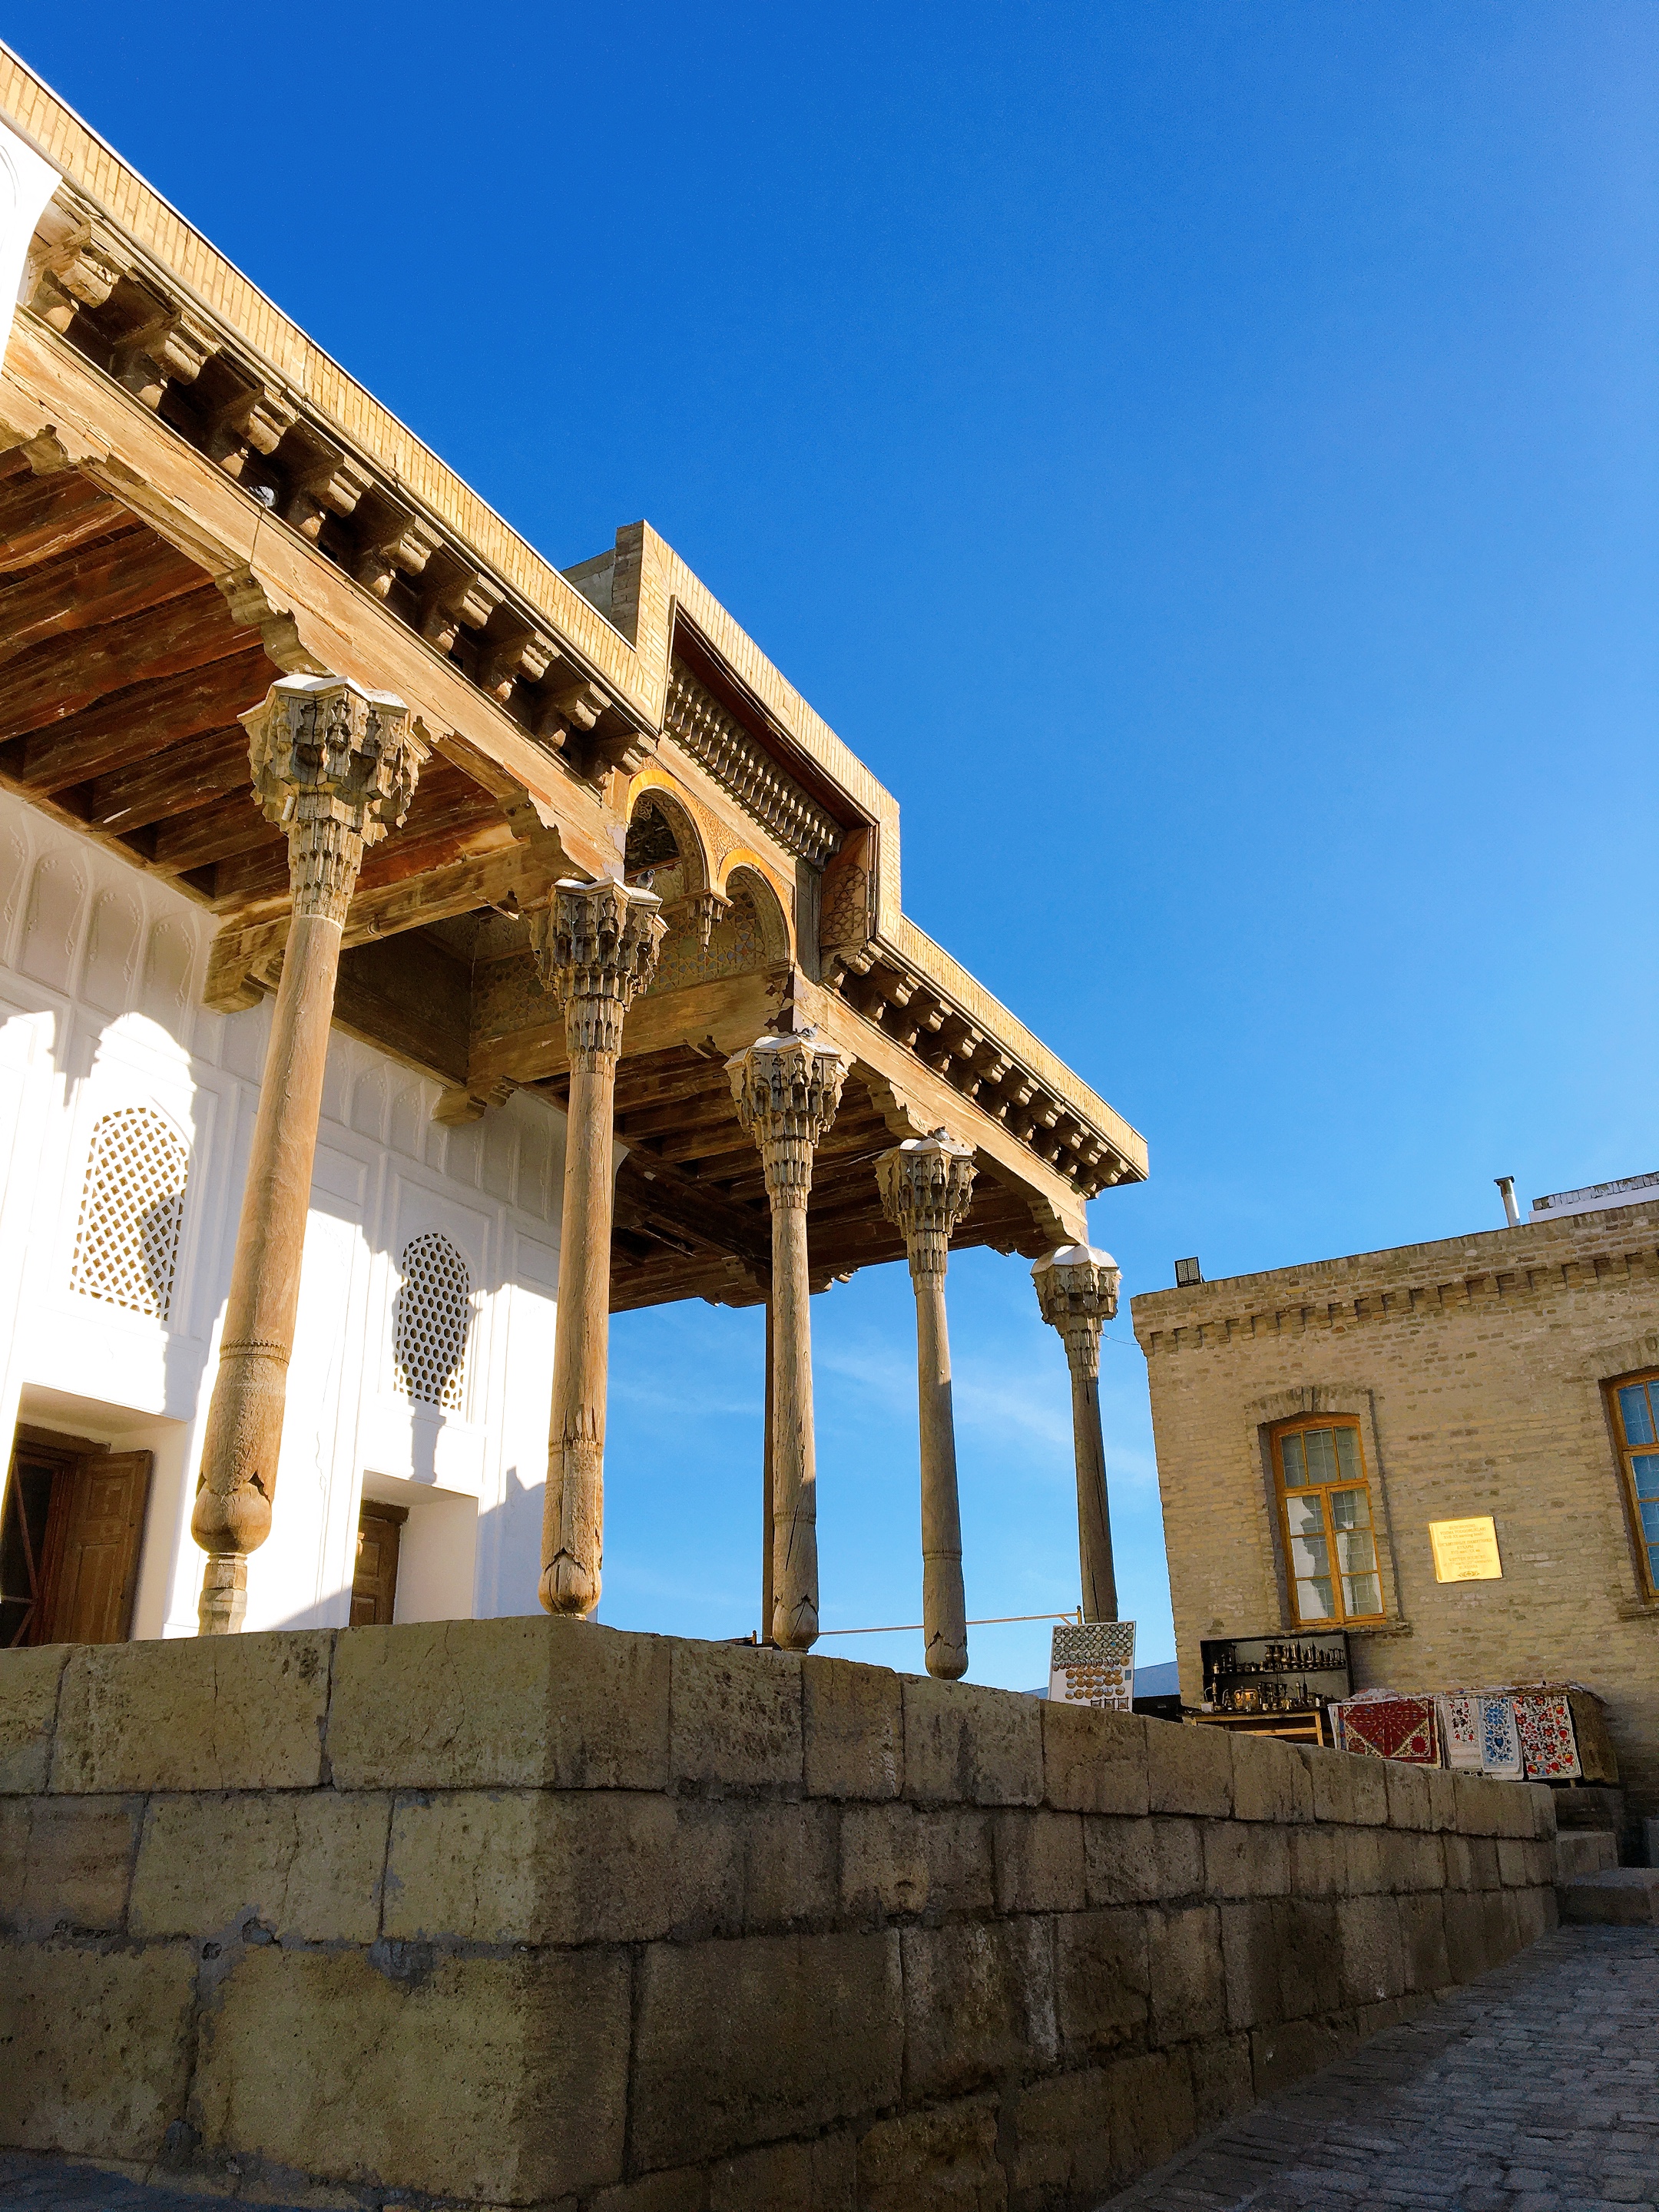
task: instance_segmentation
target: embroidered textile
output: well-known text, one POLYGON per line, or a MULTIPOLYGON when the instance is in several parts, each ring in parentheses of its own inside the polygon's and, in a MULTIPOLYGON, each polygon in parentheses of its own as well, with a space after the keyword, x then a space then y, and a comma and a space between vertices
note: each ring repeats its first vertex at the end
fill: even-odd
POLYGON ((1437 1698, 1437 1714, 1446 1765, 1456 1771, 1480 1771, 1483 1765, 1483 1747, 1481 1701, 1475 1693, 1455 1691, 1437 1698))
POLYGON ((1342 1747, 1351 1752, 1364 1753, 1415 1764, 1438 1765, 1439 1756, 1434 1701, 1431 1698, 1396 1697, 1392 1698, 1348 1702, 1340 1708, 1342 1747))
POLYGON ((1514 1701, 1509 1697, 1482 1694, 1480 1698, 1481 1759, 1482 1772, 1493 1778, 1522 1779, 1524 1761, 1517 1729, 1514 1701))
POLYGON ((1582 1771, 1568 1698, 1561 1692, 1521 1692, 1511 1700, 1527 1779, 1578 1779, 1582 1771))

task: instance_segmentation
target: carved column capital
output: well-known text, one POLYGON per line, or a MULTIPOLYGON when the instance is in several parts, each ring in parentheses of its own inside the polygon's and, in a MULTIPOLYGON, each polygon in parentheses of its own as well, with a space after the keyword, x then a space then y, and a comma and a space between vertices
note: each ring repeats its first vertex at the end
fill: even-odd
POLYGON ((763 1036, 726 1063, 741 1126, 753 1135, 763 1157, 769 1194, 774 1206, 805 1207, 811 1188, 814 1150, 834 1122, 849 1063, 848 1056, 838 1048, 817 1042, 816 1030, 809 1028, 798 1033, 763 1036))
POLYGON ((343 923, 365 848, 404 823, 428 749, 403 702, 389 693, 372 692, 333 675, 290 675, 277 680, 261 705, 239 718, 248 731, 254 794, 266 818, 288 832, 295 916, 313 915, 343 923))
POLYGON ((556 884, 551 903, 529 918, 532 945, 541 984, 563 1005, 571 1065, 593 1067, 596 1055, 619 1054, 624 1017, 635 997, 646 988, 656 967, 659 948, 666 929, 656 894, 608 879, 593 882, 563 879, 556 884))
POLYGON ((926 1137, 908 1139, 877 1158, 876 1173, 884 1217, 903 1233, 913 1279, 945 1276, 950 1237, 969 1206, 975 1168, 973 1147, 954 1140, 942 1127, 926 1137))
POLYGON ((1036 1262, 1031 1272, 1042 1318, 1061 1334, 1073 1373, 1093 1380, 1098 1374, 1100 1331, 1103 1323, 1116 1316, 1121 1272, 1109 1254, 1081 1243, 1060 1249, 1036 1262))

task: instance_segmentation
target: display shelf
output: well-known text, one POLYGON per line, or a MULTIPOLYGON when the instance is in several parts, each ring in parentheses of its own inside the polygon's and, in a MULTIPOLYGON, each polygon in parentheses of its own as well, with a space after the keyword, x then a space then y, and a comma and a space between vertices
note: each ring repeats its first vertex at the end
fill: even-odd
POLYGON ((1206 1639, 1200 1643, 1202 1676, 1201 1717, 1269 1725, 1317 1715, 1350 1695, 1351 1676, 1346 1635, 1340 1631, 1323 1634, 1206 1639))

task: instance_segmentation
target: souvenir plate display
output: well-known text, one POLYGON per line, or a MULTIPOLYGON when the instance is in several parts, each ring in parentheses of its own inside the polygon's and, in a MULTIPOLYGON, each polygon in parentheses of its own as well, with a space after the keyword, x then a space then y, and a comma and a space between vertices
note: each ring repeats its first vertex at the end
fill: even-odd
POLYGON ((1135 1623, 1118 1621, 1056 1626, 1053 1632, 1048 1697, 1052 1701, 1074 1703, 1127 1712, 1133 1711, 1135 1623))

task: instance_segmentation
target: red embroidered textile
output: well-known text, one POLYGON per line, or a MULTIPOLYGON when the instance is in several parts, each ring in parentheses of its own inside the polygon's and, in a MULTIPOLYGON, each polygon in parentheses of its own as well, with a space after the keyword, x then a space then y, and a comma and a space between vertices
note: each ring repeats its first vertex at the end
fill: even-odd
POLYGON ((1403 1697, 1345 1703, 1340 1709, 1342 1745, 1345 1749, 1418 1764, 1439 1765, 1439 1752, 1432 1698, 1403 1697))

